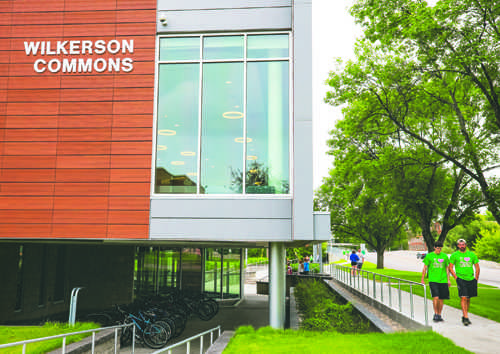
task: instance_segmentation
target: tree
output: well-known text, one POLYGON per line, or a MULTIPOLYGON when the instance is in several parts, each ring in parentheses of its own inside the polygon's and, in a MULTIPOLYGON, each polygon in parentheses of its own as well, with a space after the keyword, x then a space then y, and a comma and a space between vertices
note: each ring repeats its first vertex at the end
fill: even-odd
MULTIPOLYGON (((500 188, 498 180, 487 176, 488 172, 498 168, 498 148, 500 128, 499 80, 500 56, 500 32, 497 24, 500 8, 496 2, 473 0, 441 0, 432 8, 423 1, 403 0, 381 2, 370 0, 358 0, 351 10, 357 21, 364 28, 365 39, 362 43, 363 49, 358 56, 357 71, 350 71, 351 77, 343 77, 341 84, 347 85, 359 84, 356 94, 366 93, 378 107, 378 118, 387 119, 409 136, 425 144, 429 150, 433 151, 460 169, 478 184, 489 209, 496 221, 500 223, 500 188), (440 129, 447 133, 439 137, 440 129)), ((344 101, 353 92, 344 92, 344 101)))
MULTIPOLYGON (((328 143, 332 148, 331 153, 335 156, 334 167, 330 172, 330 177, 325 179, 317 194, 317 205, 330 210, 332 231, 336 239, 347 241, 363 241, 371 248, 377 252, 377 268, 383 268, 383 255, 385 250, 402 231, 405 219, 391 199, 390 194, 386 192, 387 181, 380 166, 380 160, 371 151, 368 145, 377 143, 370 141, 361 142, 354 138, 344 135, 341 128, 333 132, 333 138, 328 143)), ((343 121, 338 124, 342 126, 343 121)))

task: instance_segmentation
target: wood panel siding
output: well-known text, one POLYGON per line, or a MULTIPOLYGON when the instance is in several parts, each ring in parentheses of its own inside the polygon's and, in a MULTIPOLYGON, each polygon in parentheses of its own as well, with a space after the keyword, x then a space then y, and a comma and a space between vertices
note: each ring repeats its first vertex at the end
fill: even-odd
POLYGON ((154 76, 156 21, 156 0, 102 0, 98 1, 78 0, 8 0, 0 2, 0 238, 14 238, 140 239, 149 238, 149 217, 154 99, 154 76), (93 54, 25 54, 25 42, 50 41, 53 51, 58 42, 69 41, 133 40, 134 52, 93 54), (48 61, 74 58, 111 60, 129 58, 133 61, 133 69, 129 72, 111 70, 84 72, 45 71, 37 74, 34 64, 37 59, 48 61))

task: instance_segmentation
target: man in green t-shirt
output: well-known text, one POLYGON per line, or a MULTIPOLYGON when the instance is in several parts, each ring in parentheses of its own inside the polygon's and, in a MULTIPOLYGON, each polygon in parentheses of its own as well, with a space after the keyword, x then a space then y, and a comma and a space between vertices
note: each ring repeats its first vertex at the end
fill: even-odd
POLYGON ((449 299, 449 291, 450 281, 448 268, 449 262, 449 257, 445 254, 440 254, 443 246, 442 242, 436 242, 434 251, 427 254, 423 260, 424 265, 422 275, 421 283, 425 285, 425 276, 428 272, 429 280, 429 285, 433 302, 434 314, 433 321, 436 322, 443 321, 442 315, 443 305, 443 299, 449 299))
POLYGON ((451 255, 449 269, 451 275, 456 279, 459 297, 461 298, 461 306, 463 313, 462 322, 466 327, 471 323, 468 317, 468 313, 470 304, 470 297, 477 297, 477 286, 480 272, 479 261, 477 257, 473 252, 466 250, 466 241, 460 238, 457 242, 458 250, 451 255))

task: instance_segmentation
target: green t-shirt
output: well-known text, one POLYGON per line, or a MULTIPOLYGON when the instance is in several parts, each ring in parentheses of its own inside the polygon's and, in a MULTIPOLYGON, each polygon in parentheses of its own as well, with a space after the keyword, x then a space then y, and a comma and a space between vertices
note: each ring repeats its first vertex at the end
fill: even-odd
POLYGON ((465 280, 474 280, 474 272, 473 265, 479 262, 477 256, 471 251, 468 250, 464 252, 457 251, 452 254, 450 258, 450 263, 455 264, 455 272, 458 277, 465 280))
POLYGON ((423 262, 428 268, 429 282, 444 283, 448 282, 447 272, 447 268, 450 262, 448 256, 445 254, 441 253, 438 255, 433 252, 427 254, 423 261, 423 262))

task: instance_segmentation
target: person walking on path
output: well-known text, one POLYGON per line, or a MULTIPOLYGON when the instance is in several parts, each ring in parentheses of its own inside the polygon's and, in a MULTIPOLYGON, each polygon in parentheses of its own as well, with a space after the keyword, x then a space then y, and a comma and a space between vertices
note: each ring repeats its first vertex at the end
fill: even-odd
POLYGON ((357 255, 355 250, 352 250, 352 252, 350 256, 351 266, 351 275, 356 275, 357 265, 359 261, 359 256, 357 255))
POLYGON ((423 260, 424 266, 423 265, 421 283, 426 284, 424 279, 427 273, 428 274, 429 280, 429 285, 433 302, 434 314, 433 321, 438 322, 443 321, 442 315, 443 305, 443 300, 446 300, 450 298, 449 293, 450 280, 449 265, 449 257, 445 254, 440 254, 443 246, 442 242, 436 242, 434 252, 428 253, 423 260))
POLYGON ((357 270, 363 269, 362 268, 363 264, 365 260, 365 257, 363 252, 360 248, 358 251, 359 262, 358 260, 357 266, 357 270))
POLYGON ((466 326, 472 324, 468 317, 468 313, 470 304, 470 297, 477 297, 477 289, 480 270, 479 261, 476 255, 472 252, 466 249, 467 247, 465 239, 459 239, 457 242, 458 250, 451 255, 450 260, 449 270, 452 276, 456 279, 459 297, 461 298, 461 306, 463 314, 462 323, 466 326))
POLYGON ((310 260, 309 256, 306 256, 304 262, 304 269, 303 273, 306 275, 308 275, 310 271, 310 260))

